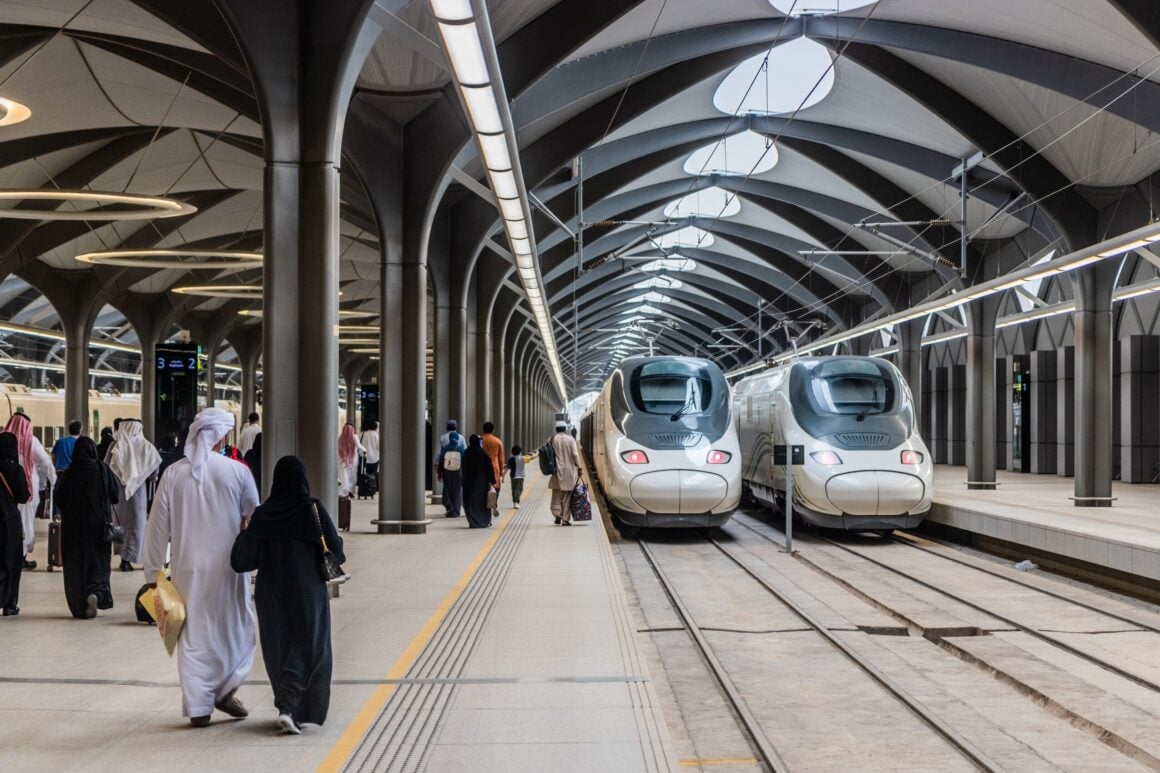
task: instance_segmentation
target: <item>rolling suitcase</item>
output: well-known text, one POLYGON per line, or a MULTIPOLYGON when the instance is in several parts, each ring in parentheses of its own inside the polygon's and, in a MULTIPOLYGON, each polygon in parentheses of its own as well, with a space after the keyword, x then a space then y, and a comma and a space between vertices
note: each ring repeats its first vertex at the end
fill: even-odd
POLYGON ((367 473, 365 464, 360 463, 359 472, 357 478, 357 495, 359 499, 373 498, 377 492, 377 477, 367 473))
POLYGON ((340 497, 339 501, 338 516, 338 526, 340 530, 346 531, 350 531, 351 513, 351 501, 349 497, 340 497))
POLYGON ((61 552, 61 542, 60 537, 61 521, 53 519, 49 522, 48 537, 47 571, 52 572, 55 567, 62 567, 61 552))

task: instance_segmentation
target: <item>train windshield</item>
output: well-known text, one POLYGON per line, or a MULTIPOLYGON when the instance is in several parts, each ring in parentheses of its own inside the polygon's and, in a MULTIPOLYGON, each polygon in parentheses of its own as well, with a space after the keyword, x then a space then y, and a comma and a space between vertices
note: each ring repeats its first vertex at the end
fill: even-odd
POLYGON ((633 373, 630 384, 631 397, 638 410, 646 414, 666 415, 674 419, 689 415, 701 414, 708 410, 712 399, 712 381, 710 371, 702 365, 674 360, 663 360, 642 365, 633 373))
POLYGON ((808 392, 812 409, 822 415, 854 415, 861 418, 871 415, 884 414, 893 410, 897 401, 897 389, 892 374, 884 366, 869 359, 861 360, 840 359, 806 364, 810 371, 808 392))

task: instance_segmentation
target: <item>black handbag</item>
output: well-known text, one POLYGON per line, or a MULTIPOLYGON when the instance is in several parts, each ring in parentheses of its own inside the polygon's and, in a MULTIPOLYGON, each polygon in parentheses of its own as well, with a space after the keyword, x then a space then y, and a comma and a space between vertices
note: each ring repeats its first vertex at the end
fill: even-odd
POLYGON ((111 521, 112 508, 109 500, 105 478, 103 474, 99 477, 100 482, 99 486, 102 499, 106 509, 106 521, 104 525, 103 536, 104 541, 110 543, 124 543, 124 531, 123 527, 111 521))
POLYGON ((322 560, 320 566, 320 574, 325 583, 341 584, 350 579, 350 575, 346 573, 338 559, 330 550, 326 542, 321 523, 317 502, 312 502, 312 507, 319 529, 319 536, 323 552, 322 560))

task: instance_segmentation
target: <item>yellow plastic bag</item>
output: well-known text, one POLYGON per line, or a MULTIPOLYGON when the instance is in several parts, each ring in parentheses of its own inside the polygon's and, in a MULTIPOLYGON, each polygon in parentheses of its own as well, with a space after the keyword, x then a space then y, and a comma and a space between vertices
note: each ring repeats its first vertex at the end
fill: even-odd
POLYGON ((184 602, 176 588, 163 571, 158 571, 157 584, 153 602, 153 609, 159 632, 170 656, 174 653, 186 616, 186 608, 184 602))

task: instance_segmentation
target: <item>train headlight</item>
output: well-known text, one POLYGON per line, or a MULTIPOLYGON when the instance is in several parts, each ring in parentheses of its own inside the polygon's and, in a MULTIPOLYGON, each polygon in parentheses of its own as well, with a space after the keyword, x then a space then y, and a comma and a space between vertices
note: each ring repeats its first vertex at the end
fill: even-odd
POLYGON ((642 451, 637 449, 626 451, 621 453, 621 457, 624 462, 631 465, 644 464, 648 464, 649 462, 647 455, 642 451))
POLYGON ((815 461, 822 465, 828 466, 841 465, 842 461, 838 455, 833 451, 827 450, 812 452, 810 455, 815 461))
POLYGON ((905 465, 917 465, 922 463, 924 458, 922 453, 912 450, 903 450, 901 453, 901 463, 905 465))
POLYGON ((707 463, 712 465, 727 464, 731 459, 731 453, 719 450, 710 450, 707 457, 707 463))

